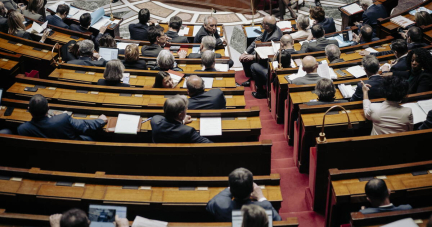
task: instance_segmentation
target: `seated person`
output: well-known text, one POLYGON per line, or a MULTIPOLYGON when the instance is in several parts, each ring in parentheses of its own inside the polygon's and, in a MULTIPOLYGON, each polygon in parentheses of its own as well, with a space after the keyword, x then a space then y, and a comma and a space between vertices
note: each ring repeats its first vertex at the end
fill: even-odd
POLYGON ((241 209, 245 205, 254 204, 252 205, 257 205, 265 209, 272 210, 273 221, 278 221, 282 220, 277 212, 272 205, 264 196, 261 189, 257 184, 253 182, 253 174, 248 170, 244 168, 238 168, 229 174, 229 187, 225 189, 211 199, 207 205, 206 210, 212 214, 218 222, 232 222, 232 211, 241 209), (252 196, 253 200, 250 200, 252 196))
MULTIPOLYGON (((109 34, 103 34, 97 42, 98 42, 100 48, 117 48, 117 44, 114 38, 109 34)), ((125 50, 123 49, 119 49, 119 54, 124 54, 125 52, 125 50)))
POLYGON ((325 17, 325 13, 324 9, 320 6, 315 6, 317 7, 312 7, 310 10, 310 18, 314 20, 315 20, 316 24, 318 24, 322 26, 326 34, 336 32, 335 22, 334 22, 333 18, 330 17, 328 18, 325 17))
MULTIPOLYGON (((71 209, 67 211, 62 214, 54 214, 49 217, 50 225, 50 227, 89 227, 91 222, 84 211, 79 209, 74 208, 76 209, 71 209)), ((125 218, 120 218, 116 215, 114 225, 115 223, 115 227, 129 227, 129 223, 127 219, 125 218)))
POLYGON ((22 3, 18 3, 18 4, 13 0, 0 0, 4 5, 4 6, 7 10, 8 11, 16 10, 20 12, 21 12, 26 9, 26 6, 22 3))
POLYGON ((428 129, 432 128, 432 110, 430 110, 427 115, 427 117, 425 121, 419 126, 418 130, 427 129, 428 129))
POLYGON ((69 13, 70 8, 68 5, 64 4, 60 4, 57 8, 56 13, 55 15, 48 15, 47 18, 48 24, 63 28, 68 29, 69 29, 69 25, 67 25, 64 21, 67 17, 69 13))
POLYGON ((159 71, 155 78, 155 82, 153 86, 153 88, 175 88, 174 83, 169 73, 164 71, 159 71))
POLYGON ((329 62, 329 64, 339 63, 341 62, 345 62, 343 61, 345 60, 340 58, 341 53, 339 47, 333 44, 331 44, 325 47, 325 53, 329 62))
POLYGON ((182 24, 182 20, 180 17, 176 16, 172 17, 171 17, 169 21, 169 26, 168 31, 164 34, 170 38, 171 38, 170 42, 173 43, 189 43, 187 37, 178 35, 180 28, 181 30, 182 24))
POLYGON ((71 40, 66 44, 61 46, 60 50, 62 59, 64 62, 68 62, 72 60, 75 60, 79 58, 79 46, 80 42, 76 42, 75 40, 71 40))
POLYGON ((309 27, 310 24, 309 17, 308 17, 304 15, 300 14, 296 20, 297 28, 298 31, 290 34, 293 40, 302 40, 308 38, 311 33, 311 31, 309 27))
POLYGON ((363 97, 363 108, 365 117, 373 122, 373 126, 371 135, 375 135, 388 134, 409 131, 413 130, 413 120, 412 109, 408 107, 404 107, 399 104, 408 93, 409 84, 405 79, 395 76, 385 76, 382 80, 382 87, 381 92, 386 100, 382 103, 371 103, 368 96, 368 92, 371 85, 362 83, 363 97))
POLYGON ((148 41, 148 30, 149 26, 153 26, 157 23, 156 20, 152 19, 151 21, 150 16, 150 12, 148 9, 144 8, 139 11, 138 16, 139 23, 135 24, 130 24, 129 27, 130 39, 133 40, 141 40, 148 41))
POLYGON ((318 67, 318 63, 314 57, 310 56, 305 56, 307 57, 303 58, 302 63, 303 70, 307 73, 304 77, 300 77, 289 81, 291 84, 302 85, 311 84, 315 84, 322 78, 318 75, 317 71, 318 67))
MULTIPOLYGON (((26 39, 31 40, 33 40, 29 32, 26 31, 26 28, 24 24, 25 20, 23 15, 20 12, 16 11, 12 11, 9 13, 8 20, 9 34, 26 39)), ((41 39, 40 38, 40 42, 44 43, 49 34, 48 30, 45 30, 41 39)))
POLYGON ((91 23, 91 14, 89 13, 85 13, 81 15, 79 20, 81 25, 73 24, 70 26, 70 30, 72 30, 84 33, 89 32, 91 32, 92 33, 91 37, 89 38, 94 42, 95 46, 95 49, 99 50, 99 40, 105 32, 107 28, 107 26, 102 26, 99 31, 98 35, 96 37, 93 35, 93 32, 89 31, 89 30, 91 23))
POLYGON ((335 100, 335 97, 336 89, 332 81, 332 80, 325 78, 321 78, 316 84, 314 92, 318 97, 318 100, 314 102, 309 102, 305 104, 310 105, 318 105, 334 103, 338 103, 349 102, 346 100, 335 100))
POLYGON ((166 71, 170 70, 179 71, 183 71, 181 68, 177 67, 173 54, 168 50, 161 50, 156 60, 157 66, 153 69, 156 70, 166 71))
MULTIPOLYGON (((374 56, 365 56, 362 60, 362 64, 368 78, 369 79, 363 82, 367 84, 371 85, 370 91, 368 93, 369 98, 372 99, 382 98, 383 96, 381 92, 382 86, 382 81, 383 77, 382 76, 378 74, 379 68, 379 63, 378 59, 374 56)), ((352 96, 350 100, 351 101, 358 101, 363 100, 363 98, 362 83, 358 82, 356 90, 352 96)))
POLYGON ((243 205, 241 209, 243 216, 242 227, 268 227, 269 223, 267 215, 264 209, 260 206, 252 204, 248 205, 243 205))
POLYGON ((432 24, 432 16, 427 12, 425 11, 415 12, 415 23, 417 27, 426 26, 432 24))
POLYGON ((122 60, 123 65, 128 69, 139 69, 146 70, 147 68, 147 66, 145 60, 139 58, 139 49, 138 45, 133 44, 129 44, 125 49, 124 52, 125 56, 124 60, 122 60))
POLYGON ((408 69, 407 56, 408 49, 405 40, 401 39, 397 39, 397 40, 392 41, 391 48, 396 58, 396 60, 392 61, 390 69, 387 64, 382 67, 382 72, 386 72, 391 71, 391 72, 398 71, 407 71, 408 69))
POLYGON ((215 68, 215 63, 216 65, 215 58, 215 53, 209 50, 205 51, 204 51, 201 58, 202 60, 202 65, 206 68, 203 70, 194 70, 197 71, 203 71, 208 72, 217 71, 215 68))
POLYGON ((211 141, 204 137, 201 137, 199 133, 193 128, 186 125, 192 122, 191 116, 187 115, 187 111, 188 101, 185 96, 176 95, 167 99, 164 104, 163 108, 165 116, 156 115, 151 119, 151 123, 152 133, 153 142, 158 143, 211 143, 211 141))
POLYGON ((378 24, 378 19, 380 18, 384 18, 388 17, 388 14, 385 8, 382 4, 375 4, 374 5, 373 0, 359 0, 359 4, 362 8, 364 11, 362 15, 362 22, 355 22, 354 24, 358 27, 367 24, 371 26, 373 30, 373 33, 375 34, 378 32, 376 31, 378 24))
MULTIPOLYGON (((212 36, 204 36, 201 41, 200 48, 200 52, 198 53, 190 53, 190 54, 185 57, 187 58, 201 58, 201 54, 207 50, 212 51, 214 51, 216 46, 216 39, 212 36)), ((228 63, 230 68, 233 66, 234 62, 230 59, 228 63)), ((217 58, 221 58, 222 57, 221 54, 217 53, 215 53, 215 57, 217 58)), ((179 58, 182 58, 182 56, 179 56, 179 58)))
POLYGON ((204 91, 205 87, 204 80, 200 77, 196 75, 192 75, 187 78, 186 83, 189 97, 189 103, 188 108, 193 110, 194 109, 226 109, 226 102, 225 97, 223 93, 220 89, 212 89, 206 92, 204 91))
POLYGON ((365 186, 365 191, 367 198, 367 200, 371 203, 372 207, 366 208, 359 211, 363 214, 369 214, 382 212, 386 212, 402 210, 407 210, 412 209, 411 205, 406 205, 394 206, 390 201, 390 195, 391 191, 387 187, 385 181, 381 179, 371 179, 365 186))
POLYGON ((45 8, 46 0, 44 3, 44 0, 29 0, 27 9, 21 11, 24 16, 34 20, 44 22, 45 20, 44 15, 39 14, 39 13, 41 10, 45 10, 44 6, 45 8))
POLYGON ((72 60, 66 63, 72 64, 92 66, 105 67, 105 66, 107 62, 97 53, 95 53, 93 41, 89 40, 82 40, 84 41, 80 41, 79 47, 78 52, 79 50, 79 58, 75 60, 72 60))
POLYGON ((141 52, 142 56, 151 57, 157 57, 160 51, 163 50, 163 45, 164 47, 167 41, 167 36, 163 33, 164 29, 161 26, 158 25, 149 27, 148 31, 149 35, 148 34, 149 41, 151 45, 146 45, 142 47, 141 52))
POLYGON ((0 32, 7 33, 8 33, 9 27, 8 27, 7 10, 4 5, 3 2, 0 2, 0 32))
POLYGON ((377 41, 380 39, 377 37, 373 37, 373 30, 371 26, 367 24, 364 25, 360 27, 360 33, 358 36, 357 34, 353 32, 353 40, 351 41, 355 41, 350 45, 352 46, 360 44, 368 43, 369 42, 377 41))
POLYGON ((203 37, 208 36, 213 36, 216 40, 216 46, 222 46, 225 41, 226 40, 222 37, 220 37, 219 33, 217 30, 217 20, 215 17, 209 16, 204 18, 204 24, 200 29, 195 36, 193 44, 194 43, 201 43, 203 37))
POLYGON ((325 32, 322 26, 318 24, 312 26, 311 32, 311 36, 309 36, 307 40, 303 43, 301 49, 298 53, 306 53, 311 52, 324 51, 326 46, 330 44, 335 44, 333 45, 339 46, 338 41, 336 40, 329 40, 325 38, 325 32), (313 37, 317 41, 311 41, 313 37))
POLYGON ((91 136, 88 136, 91 131, 95 131, 102 128, 106 123, 107 119, 105 115, 100 115, 98 119, 92 120, 79 120, 73 118, 66 113, 59 114, 54 116, 48 116, 48 112, 49 108, 47 99, 40 94, 35 94, 30 100, 28 109, 33 119, 29 122, 25 122, 18 127, 18 135, 47 138, 81 140, 92 140, 91 136))
POLYGON ((116 59, 111 59, 106 65, 106 67, 104 73, 104 78, 106 79, 99 79, 97 83, 99 85, 113 86, 130 87, 130 85, 122 82, 123 75, 125 67, 124 66, 120 60, 116 59))

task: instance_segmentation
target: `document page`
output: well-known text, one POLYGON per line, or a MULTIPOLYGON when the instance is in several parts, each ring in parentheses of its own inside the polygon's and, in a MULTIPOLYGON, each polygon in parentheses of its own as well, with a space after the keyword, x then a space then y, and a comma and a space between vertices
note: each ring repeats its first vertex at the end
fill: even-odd
POLYGON ((134 222, 133 221, 132 227, 166 227, 168 226, 168 222, 166 222, 155 220, 144 218, 145 217, 136 216, 134 222))
POLYGON ((103 17, 105 13, 104 8, 101 7, 97 9, 92 13, 91 14, 91 26, 92 26, 97 22, 103 17))
POLYGON ((364 71, 363 67, 362 67, 358 65, 352 67, 350 67, 346 69, 347 71, 353 75, 353 76, 357 78, 361 77, 366 76, 366 72, 364 71))
POLYGON ((222 135, 222 128, 221 121, 221 117, 201 117, 200 120, 200 135, 203 136, 213 136, 222 135))
POLYGON ((378 51, 370 47, 366 48, 365 50, 371 53, 378 53, 378 51))
POLYGON ((356 3, 352 4, 351 4, 347 6, 342 7, 342 9, 343 9, 348 12, 348 13, 352 15, 353 14, 360 12, 361 12, 364 10, 356 3))
POLYGON ((200 29, 201 29, 202 25, 195 25, 194 24, 193 33, 194 38, 200 29))
POLYGON ((412 218, 407 218, 400 220, 390 223, 386 225, 380 226, 383 227, 418 227, 418 225, 416 224, 412 218))
POLYGON ((220 64, 216 63, 215 66, 215 68, 217 71, 226 72, 229 70, 229 65, 227 64, 220 64))
POLYGON ((418 104, 422 110, 423 110, 426 115, 427 115, 430 110, 432 110, 432 100, 425 100, 421 101, 418 101, 418 104))
POLYGON ((130 84, 130 73, 123 73, 123 75, 122 82, 128 84, 130 84))
POLYGON ((178 34, 180 35, 178 36, 184 36, 189 33, 189 28, 185 26, 183 29, 180 29, 178 34))
POLYGON ((118 49, 110 48, 100 48, 99 51, 100 56, 107 61, 109 61, 113 59, 117 59, 118 58, 118 54, 119 50, 118 49))
POLYGON ((268 57, 268 55, 273 55, 275 54, 274 50, 272 46, 267 46, 269 47, 256 47, 255 50, 261 59, 267 59, 268 57))
POLYGON ((140 116, 139 115, 119 114, 115 130, 114 132, 120 134, 137 134, 137 129, 139 124, 140 118, 140 116))
POLYGON ((411 108, 412 109, 413 119, 413 123, 416 124, 420 122, 421 122, 425 121, 427 116, 417 103, 404 103, 406 104, 402 104, 402 106, 411 108))
POLYGON ((325 60, 321 62, 322 63, 318 65, 318 67, 317 72, 319 76, 324 78, 331 79, 329 69, 328 63, 325 60))

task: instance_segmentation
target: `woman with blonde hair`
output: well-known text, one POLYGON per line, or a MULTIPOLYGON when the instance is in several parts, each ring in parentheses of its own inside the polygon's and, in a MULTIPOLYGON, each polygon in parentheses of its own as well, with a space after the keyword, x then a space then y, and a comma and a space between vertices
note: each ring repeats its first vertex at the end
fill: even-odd
MULTIPOLYGON (((13 10, 9 12, 8 20, 8 24, 9 28, 8 33, 12 35, 31 40, 33 40, 30 34, 26 30, 26 28, 24 24, 25 20, 24 16, 19 12, 15 10, 13 10)), ((41 37, 40 42, 44 43, 49 33, 48 28, 43 34, 42 39, 41 37)))
POLYGON ((143 70, 147 69, 147 66, 145 60, 141 59, 139 59, 140 54, 139 53, 139 49, 138 45, 133 44, 129 44, 125 49, 125 57, 123 61, 122 59, 122 62, 127 69, 143 69, 143 70))
POLYGON ((104 78, 106 79, 99 79, 97 84, 99 85, 116 86, 126 87, 130 87, 130 85, 122 82, 123 77, 123 73, 125 68, 121 61, 117 59, 113 59, 108 62, 105 69, 104 74, 104 78))
POLYGON ((267 215, 264 209, 264 208, 261 207, 257 205, 249 204, 251 205, 244 205, 241 209, 243 216, 242 227, 268 227, 269 223, 267 215))

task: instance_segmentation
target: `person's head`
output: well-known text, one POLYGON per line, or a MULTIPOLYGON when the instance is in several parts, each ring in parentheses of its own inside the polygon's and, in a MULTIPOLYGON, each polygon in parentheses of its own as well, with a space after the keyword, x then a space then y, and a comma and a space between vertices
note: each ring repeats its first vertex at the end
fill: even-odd
POLYGON ((72 209, 63 213, 60 220, 60 226, 63 227, 89 227, 90 223, 90 221, 84 211, 80 209, 72 209))
POLYGON ((253 191, 253 176, 252 172, 247 169, 243 168, 237 168, 229 174, 229 181, 230 191, 233 196, 235 200, 241 200, 248 199, 253 191))
POLYGON ((77 58, 80 56, 79 52, 79 48, 81 41, 77 42, 76 43, 69 46, 68 51, 72 54, 77 58))
POLYGON ((174 16, 170 18, 169 23, 169 27, 178 31, 178 29, 179 31, 182 25, 182 20, 181 18, 177 16, 174 16))
POLYGON ((44 0, 29 0, 28 2, 28 6, 27 10, 34 13, 38 13, 40 9, 41 10, 44 6, 44 0))
POLYGON ((9 29, 9 34, 15 35, 18 31, 19 30, 25 30, 25 25, 22 23, 25 21, 24 17, 20 12, 15 10, 11 10, 9 13, 7 21, 9 29))
POLYGON ((285 68, 291 68, 291 55, 288 50, 282 50, 281 61, 282 67, 285 68))
POLYGON ((185 95, 178 95, 171 97, 166 100, 163 107, 165 117, 167 120, 176 121, 182 121, 185 117, 187 112, 188 100, 185 95))
POLYGON ((138 45, 132 44, 130 44, 126 46, 124 54, 125 54, 125 56, 124 60, 127 62, 135 62, 139 60, 139 50, 138 45))
POLYGON ((145 9, 141 9, 138 14, 138 19, 140 24, 146 24, 150 19, 150 11, 148 9, 144 8, 145 9))
POLYGON ((192 75, 190 76, 189 76, 186 82, 187 89, 188 91, 188 95, 191 97, 201 94, 204 92, 205 84, 204 85, 204 80, 202 80, 202 78, 196 75, 192 75))
POLYGON ((36 94, 30 99, 28 109, 30 113, 34 119, 39 119, 44 117, 47 115, 49 108, 47 99, 43 96, 39 94, 36 94))
POLYGON ((362 8, 362 9, 366 11, 368 7, 372 5, 373 4, 373 0, 360 0, 359 3, 362 8))
POLYGON ((213 51, 207 50, 203 52, 201 57, 202 65, 204 65, 206 69, 211 69, 215 67, 215 53, 213 51))
POLYGON ((380 179, 371 179, 365 186, 365 191, 368 201, 375 207, 381 206, 384 203, 389 199, 390 191, 387 187, 387 186, 384 180, 380 179))
POLYGON ((89 13, 85 13, 81 15, 79 21, 80 19, 80 26, 84 27, 85 28, 89 28, 91 24, 91 14, 89 13))
POLYGON ((406 41, 402 39, 399 39, 392 41, 391 45, 391 49, 393 50, 396 57, 399 57, 405 55, 408 51, 408 49, 406 41))
POLYGON ((322 7, 318 6, 314 7, 313 6, 310 10, 310 17, 316 21, 318 23, 324 20, 325 18, 325 12, 322 7))
POLYGON ((167 40, 163 27, 160 26, 160 25, 156 25, 154 26, 150 26, 148 29, 148 34, 149 42, 152 44, 156 44, 161 45, 161 46, 165 44, 167 40))
POLYGON ((335 95, 336 91, 335 87, 332 81, 332 80, 325 78, 321 78, 317 83, 315 87, 315 94, 317 94, 319 102, 320 101, 330 102, 333 101, 335 99, 335 95))
POLYGON ((378 59, 375 56, 371 55, 366 55, 368 56, 364 56, 362 60, 362 64, 366 73, 368 77, 377 74, 380 66, 379 63, 378 59))
POLYGON ((2 17, 6 17, 7 11, 6 7, 4 6, 3 2, 0 2, 0 16, 2 17))
POLYGON ((246 205, 242 206, 241 210, 243 214, 243 218, 242 227, 268 227, 269 221, 266 213, 264 209, 260 206, 252 204, 248 205, 246 205))
POLYGON ((313 56, 307 56, 302 59, 302 64, 303 70, 307 73, 316 73, 317 71, 318 66, 318 62, 316 60, 313 56))
POLYGON ((415 75, 419 74, 420 71, 423 70, 428 73, 432 73, 432 64, 431 66, 432 59, 432 55, 428 50, 421 48, 417 48, 408 52, 407 59, 407 66, 415 75))
POLYGON ((407 42, 410 43, 420 43, 422 40, 422 30, 418 27, 412 27, 408 30, 407 35, 407 42))
POLYGON ((212 36, 205 36, 204 38, 203 36, 200 47, 201 51, 209 50, 211 51, 215 49, 216 45, 216 39, 212 36))
POLYGON ((336 59, 339 59, 341 54, 340 50, 338 46, 334 44, 329 44, 331 45, 327 45, 325 49, 325 53, 329 61, 331 62, 336 59))
POLYGON ((103 34, 101 38, 99 40, 99 45, 100 47, 109 48, 116 48, 117 46, 116 42, 112 36, 110 34, 106 33, 107 34, 103 34))
POLYGON ((56 12, 57 15, 63 19, 65 19, 69 13, 70 7, 68 5, 64 4, 59 4, 61 5, 58 5, 56 12))
POLYGON ((420 27, 422 26, 426 26, 432 24, 432 19, 431 15, 428 12, 424 11, 420 11, 422 12, 417 12, 415 15, 415 20, 416 26, 420 27))
POLYGON ((78 51, 79 51, 80 56, 90 57, 93 56, 94 50, 94 45, 93 41, 89 40, 84 40, 80 42, 78 51))
POLYGON ((292 49, 294 44, 294 42, 291 36, 292 35, 286 34, 282 36, 280 40, 282 50, 283 49, 292 49))
POLYGON ((262 27, 263 25, 264 30, 268 32, 269 33, 273 31, 275 28, 276 30, 276 20, 274 16, 273 16, 268 15, 264 17, 263 20, 262 27))
POLYGON ((324 37, 325 33, 325 31, 321 25, 319 24, 314 24, 316 25, 312 26, 311 31, 313 37, 317 39, 323 37, 324 37))
POLYGON ((409 85, 408 81, 400 77, 396 76, 385 76, 384 78, 383 76, 382 88, 381 92, 384 94, 382 94, 388 101, 392 101, 399 102, 408 94, 409 87, 409 85))
POLYGON ((204 18, 204 26, 205 30, 212 34, 216 33, 217 29, 217 19, 215 17, 209 16, 204 18))
POLYGON ((159 71, 155 78, 155 82, 153 86, 153 88, 173 88, 174 86, 173 80, 172 79, 169 73, 164 71, 159 71))
POLYGON ((161 50, 159 54, 158 55, 157 60, 156 60, 158 65, 161 70, 166 71, 170 69, 173 69, 174 67, 175 60, 173 55, 172 54, 169 50, 161 50))
POLYGON ((360 30, 360 34, 361 38, 364 42, 371 42, 373 37, 373 30, 371 26, 367 24, 363 24, 360 30))
POLYGON ((105 80, 115 82, 120 82, 123 77, 123 73, 125 68, 123 64, 120 60, 116 59, 111 59, 106 65, 105 71, 104 72, 104 76, 105 80))
POLYGON ((301 30, 306 31, 310 24, 309 18, 301 14, 300 14, 297 19, 296 21, 298 30, 301 30))

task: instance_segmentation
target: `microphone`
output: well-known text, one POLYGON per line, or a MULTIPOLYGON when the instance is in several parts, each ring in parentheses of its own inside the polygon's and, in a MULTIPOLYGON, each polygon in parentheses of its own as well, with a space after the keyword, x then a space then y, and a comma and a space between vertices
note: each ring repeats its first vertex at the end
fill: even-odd
POLYGON ((326 142, 326 137, 324 131, 325 122, 325 118, 328 112, 333 109, 337 107, 343 109, 343 111, 346 115, 348 119, 348 129, 352 129, 352 125, 347 110, 343 107, 339 105, 335 105, 331 107, 325 112, 325 113, 323 117, 322 130, 320 134, 319 132, 319 137, 316 138, 317 144, 327 143, 326 142))

